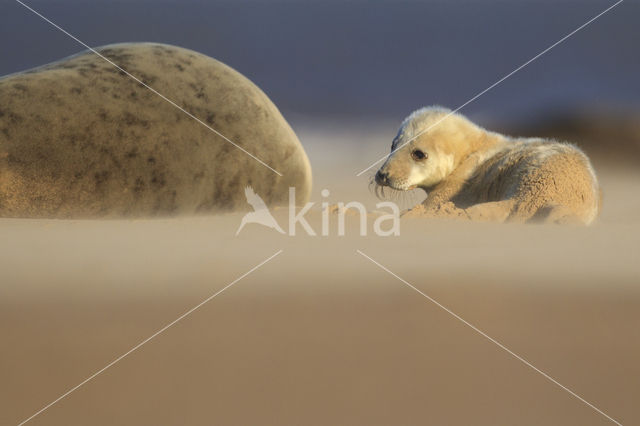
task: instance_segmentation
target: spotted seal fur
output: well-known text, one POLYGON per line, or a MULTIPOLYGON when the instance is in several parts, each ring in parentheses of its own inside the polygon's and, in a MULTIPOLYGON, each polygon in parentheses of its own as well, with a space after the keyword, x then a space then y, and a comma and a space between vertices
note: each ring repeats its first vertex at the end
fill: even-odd
POLYGON ((245 209, 244 187, 251 186, 269 206, 287 204, 289 187, 295 187, 297 201, 305 203, 311 191, 311 172, 308 159, 297 137, 276 107, 257 86, 229 66, 197 52, 175 46, 151 43, 127 43, 99 47, 96 51, 141 80, 142 85, 93 52, 88 51, 27 71, 0 78, 0 216, 62 218, 147 216, 204 213, 245 209), (148 89, 145 83, 282 174, 278 175, 148 89))

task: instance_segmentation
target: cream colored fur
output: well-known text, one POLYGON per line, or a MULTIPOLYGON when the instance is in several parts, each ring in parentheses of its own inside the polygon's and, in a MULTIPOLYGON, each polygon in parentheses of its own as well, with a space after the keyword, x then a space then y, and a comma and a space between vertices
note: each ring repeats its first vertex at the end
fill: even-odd
POLYGON ((570 144, 535 138, 513 138, 485 130, 459 114, 451 114, 450 110, 437 107, 427 107, 414 112, 403 123, 392 145, 392 151, 376 176, 376 183, 401 190, 423 188, 428 194, 426 201, 408 212, 405 216, 436 217, 454 217, 475 220, 525 222, 538 220, 547 222, 591 224, 599 214, 600 192, 596 176, 589 160, 581 150, 570 144), (416 149, 427 155, 425 159, 415 159, 416 149))

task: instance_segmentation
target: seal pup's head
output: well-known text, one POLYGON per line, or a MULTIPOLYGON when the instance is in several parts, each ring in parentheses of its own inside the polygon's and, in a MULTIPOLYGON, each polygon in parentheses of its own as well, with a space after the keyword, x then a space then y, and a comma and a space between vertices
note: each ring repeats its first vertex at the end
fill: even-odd
POLYGON ((375 184, 404 191, 416 188, 429 189, 446 179, 467 155, 468 156, 482 132, 480 128, 461 115, 453 113, 448 109, 440 107, 425 107, 414 112, 405 119, 392 143, 391 152, 385 162, 375 175, 375 184))

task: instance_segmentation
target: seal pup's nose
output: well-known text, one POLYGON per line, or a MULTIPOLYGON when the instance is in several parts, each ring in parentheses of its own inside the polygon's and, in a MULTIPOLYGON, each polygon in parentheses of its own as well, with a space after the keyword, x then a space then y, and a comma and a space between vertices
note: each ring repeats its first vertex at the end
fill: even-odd
POLYGON ((375 181, 380 185, 387 185, 388 183, 388 174, 387 172, 383 172, 380 170, 376 173, 375 177, 375 181))

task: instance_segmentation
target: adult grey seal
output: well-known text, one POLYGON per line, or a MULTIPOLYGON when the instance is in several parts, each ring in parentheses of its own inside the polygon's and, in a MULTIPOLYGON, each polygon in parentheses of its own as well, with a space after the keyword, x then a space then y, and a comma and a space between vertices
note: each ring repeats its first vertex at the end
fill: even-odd
POLYGON ((137 82, 123 71, 90 50, 35 69, 0 78, 0 217, 82 218, 87 217, 136 217, 175 214, 189 214, 246 209, 244 188, 250 185, 269 206, 288 204, 289 187, 296 187, 296 202, 307 203, 311 188, 311 171, 308 159, 297 137, 274 104, 257 86, 232 68, 212 58, 184 48, 154 43, 126 43, 100 47, 95 50, 143 82, 137 82), (149 86, 269 166, 265 166, 164 99, 144 85, 149 86))

